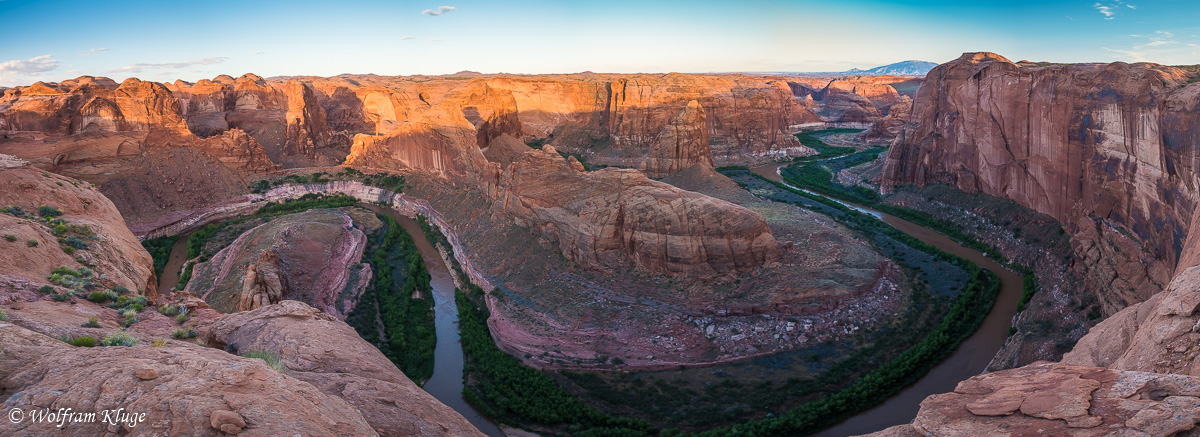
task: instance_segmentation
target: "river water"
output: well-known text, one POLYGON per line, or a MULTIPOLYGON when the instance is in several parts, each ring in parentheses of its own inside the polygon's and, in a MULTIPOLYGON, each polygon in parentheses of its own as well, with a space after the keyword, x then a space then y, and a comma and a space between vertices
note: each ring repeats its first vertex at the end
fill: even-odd
MULTIPOLYGON (((434 299, 436 342, 434 372, 423 388, 441 402, 455 410, 488 436, 499 437, 505 436, 498 427, 480 414, 466 402, 462 395, 464 358, 459 339, 458 319, 454 293, 455 289, 450 271, 417 222, 390 209, 371 204, 359 203, 358 206, 367 208, 377 213, 384 214, 398 222, 412 237, 430 273, 434 299)), ((180 236, 171 249, 168 261, 158 282, 160 293, 174 287, 186 258, 186 243, 189 233, 180 236)))
MULTIPOLYGON (((960 345, 951 356, 935 367, 925 376, 882 404, 848 419, 817 434, 819 436, 838 436, 857 435, 879 431, 888 427, 911 422, 916 416, 921 401, 930 395, 952 391, 959 382, 982 373, 993 357, 1003 345, 1022 292, 1023 277, 1003 267, 980 252, 963 246, 936 231, 869 208, 838 200, 838 202, 880 219, 901 231, 947 252, 969 260, 997 275, 1002 283, 996 302, 977 331, 960 345)), ((789 163, 754 167, 751 171, 774 181, 783 182, 778 170, 789 163)))
POLYGON ((500 437, 504 435, 498 427, 480 414, 466 402, 462 395, 463 385, 464 355, 460 344, 457 309, 455 299, 455 288, 451 273, 438 252, 427 238, 417 222, 386 207, 360 203, 359 205, 390 217, 400 224, 413 238, 431 276, 431 283, 433 291, 437 342, 435 350, 434 373, 422 387, 437 399, 462 415, 485 434, 494 437, 500 437))

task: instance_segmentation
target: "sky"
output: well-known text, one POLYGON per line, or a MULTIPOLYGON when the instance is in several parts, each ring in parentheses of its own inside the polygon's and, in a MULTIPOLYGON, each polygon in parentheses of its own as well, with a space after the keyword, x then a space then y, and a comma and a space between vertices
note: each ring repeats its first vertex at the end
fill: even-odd
POLYGON ((1011 59, 1059 62, 1155 62, 1170 65, 1200 64, 1200 3, 1195 0, 949 1, 942 0, 740 1, 657 1, 653 0, 563 1, 430 0, 414 1, 281 1, 137 2, 0 0, 0 86, 28 85, 38 81, 58 81, 85 75, 164 81, 200 79, 251 72, 262 76, 364 74, 396 75, 445 74, 466 70, 490 73, 824 72, 873 67, 906 60, 950 61, 965 52, 992 51, 1011 59))

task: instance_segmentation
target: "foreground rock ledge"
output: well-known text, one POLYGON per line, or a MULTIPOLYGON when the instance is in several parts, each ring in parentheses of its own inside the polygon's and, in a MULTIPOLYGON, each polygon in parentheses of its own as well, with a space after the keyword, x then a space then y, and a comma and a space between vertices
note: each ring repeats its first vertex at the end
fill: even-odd
POLYGON ((1116 370, 1056 363, 1040 362, 1025 367, 977 376, 962 382, 950 393, 934 395, 925 399, 915 420, 910 424, 893 427, 870 435, 875 436, 1016 436, 1033 435, 1056 436, 1146 436, 1193 435, 1196 423, 1200 420, 1200 378, 1178 375, 1116 370))

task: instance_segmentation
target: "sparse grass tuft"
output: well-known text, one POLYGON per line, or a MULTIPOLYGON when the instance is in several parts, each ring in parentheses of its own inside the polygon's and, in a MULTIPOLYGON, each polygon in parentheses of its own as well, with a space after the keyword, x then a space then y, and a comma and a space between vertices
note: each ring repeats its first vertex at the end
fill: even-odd
POLYGON ((270 367, 278 371, 282 371, 284 368, 284 361, 277 355, 269 352, 261 351, 251 351, 240 355, 247 358, 255 358, 262 359, 270 367))
POLYGON ((100 328, 101 326, 98 321, 98 317, 94 316, 90 316, 92 317, 89 317, 88 322, 83 325, 82 326, 82 327, 93 328, 100 328))
POLYGON ((77 337, 68 339, 64 339, 64 341, 73 346, 80 347, 92 347, 96 346, 97 342, 97 338, 90 336, 81 336, 77 337))
POLYGON ((140 341, 139 339, 125 332, 117 332, 104 337, 101 341, 101 346, 124 346, 129 347, 137 345, 140 341))

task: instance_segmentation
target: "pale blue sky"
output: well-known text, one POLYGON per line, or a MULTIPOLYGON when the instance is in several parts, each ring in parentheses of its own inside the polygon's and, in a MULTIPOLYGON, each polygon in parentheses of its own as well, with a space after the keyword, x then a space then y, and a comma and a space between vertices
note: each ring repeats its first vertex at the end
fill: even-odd
POLYGON ((1169 64, 1200 64, 1200 2, 1177 0, 1031 1, 1027 0, 958 2, 929 0, 769 1, 716 2, 708 1, 453 1, 216 1, 196 3, 0 0, 0 85, 8 86, 88 75, 168 81, 178 78, 191 81, 223 74, 298 75, 330 76, 343 73, 408 74, 444 74, 465 70, 518 73, 619 72, 835 71, 870 67, 911 59, 945 62, 967 51, 993 51, 1010 58, 1062 62, 1148 61, 1169 64))

